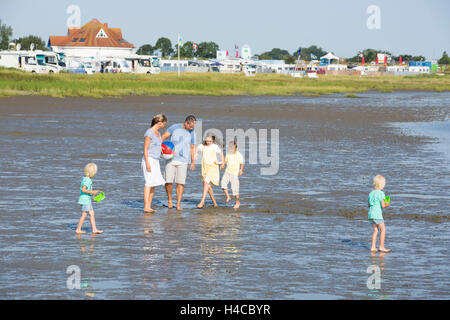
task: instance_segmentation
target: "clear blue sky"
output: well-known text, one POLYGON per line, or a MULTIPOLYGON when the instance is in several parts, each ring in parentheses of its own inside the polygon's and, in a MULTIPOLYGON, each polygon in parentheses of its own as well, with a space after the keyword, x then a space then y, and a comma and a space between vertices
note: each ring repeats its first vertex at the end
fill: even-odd
POLYGON ((214 41, 223 49, 234 50, 234 44, 242 45, 249 44, 253 54, 260 53, 276 48, 285 49, 292 53, 300 46, 305 47, 315 44, 342 57, 349 57, 366 48, 387 50, 396 55, 407 53, 415 55, 425 55, 428 59, 440 58, 445 49, 450 54, 450 0, 444 0, 330 0, 314 1, 292 0, 221 0, 197 0, 183 1, 177 0, 159 1, 149 0, 145 1, 61 0, 43 0, 39 1, 23 0, 8 1, 0 0, 0 18, 3 23, 13 27, 13 38, 34 34, 41 37, 47 42, 49 35, 65 35, 67 31, 66 22, 70 15, 65 12, 70 4, 80 6, 82 25, 94 18, 108 23, 110 27, 121 27, 124 38, 138 47, 147 43, 154 45, 157 39, 162 36, 168 37, 175 44, 179 32, 185 41, 214 41), (365 10, 372 4, 380 7, 381 29, 371 30, 367 28, 366 22, 369 17, 365 10))

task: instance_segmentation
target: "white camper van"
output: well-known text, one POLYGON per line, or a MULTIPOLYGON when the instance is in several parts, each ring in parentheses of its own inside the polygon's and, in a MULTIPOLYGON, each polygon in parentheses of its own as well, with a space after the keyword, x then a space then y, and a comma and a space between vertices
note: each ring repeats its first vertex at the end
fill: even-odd
POLYGON ((131 68, 133 73, 146 74, 160 74, 160 59, 156 56, 134 55, 126 57, 126 60, 131 68))
POLYGON ((46 52, 43 52, 45 58, 45 62, 48 66, 53 67, 59 71, 56 72, 58 72, 62 71, 67 69, 66 68, 65 57, 63 53, 50 52, 44 51, 46 52))
POLYGON ((9 51, 4 50, 6 51, 0 51, 0 67, 9 68, 14 68, 19 69, 20 67, 20 52, 22 51, 13 51, 7 50, 9 51))
POLYGON ((9 50, 7 51, 0 51, 0 66, 8 68, 14 68, 30 72, 37 73, 59 73, 63 68, 59 63, 59 59, 56 53, 50 52, 45 52, 40 50, 36 51, 21 51, 9 50))
POLYGON ((106 58, 107 59, 100 59, 100 61, 99 61, 102 66, 102 71, 106 73, 131 73, 132 71, 131 67, 125 59, 119 58, 110 59, 106 58))
POLYGON ((25 54, 21 55, 21 69, 27 71, 35 73, 58 73, 64 68, 58 65, 57 60, 56 53, 50 52, 45 52, 40 50, 38 51, 29 51, 25 54), (49 58, 52 63, 48 63, 45 61, 49 61, 49 58), (53 65, 53 61, 57 61, 54 63, 53 65))

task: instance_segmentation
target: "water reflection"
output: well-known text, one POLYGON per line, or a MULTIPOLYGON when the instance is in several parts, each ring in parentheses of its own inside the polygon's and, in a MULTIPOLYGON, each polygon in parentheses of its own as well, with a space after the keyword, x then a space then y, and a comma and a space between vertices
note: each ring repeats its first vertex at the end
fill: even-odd
POLYGON ((89 240, 85 239, 82 238, 82 234, 76 234, 79 244, 81 251, 83 254, 87 254, 89 255, 93 253, 94 251, 94 245, 96 237, 96 234, 91 234, 91 236, 89 240))
POLYGON ((210 281, 225 277, 226 273, 230 274, 235 273, 240 262, 240 258, 242 251, 240 247, 240 241, 239 237, 240 229, 240 216, 239 212, 227 213, 203 213, 199 215, 200 246, 201 260, 199 261, 202 277, 210 281))
POLYGON ((371 252, 370 257, 370 264, 367 270, 368 274, 373 273, 369 277, 367 281, 367 288, 370 290, 367 296, 376 299, 385 299, 389 296, 385 294, 386 290, 383 285, 386 274, 386 268, 384 259, 385 255, 390 253, 380 252, 371 252))

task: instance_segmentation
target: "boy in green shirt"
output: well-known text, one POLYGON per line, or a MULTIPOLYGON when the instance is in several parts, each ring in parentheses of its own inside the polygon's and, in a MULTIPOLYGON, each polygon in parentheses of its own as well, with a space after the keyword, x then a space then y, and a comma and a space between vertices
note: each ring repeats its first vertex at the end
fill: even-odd
POLYGON ((368 205, 369 209, 368 214, 368 218, 372 225, 373 229, 371 251, 376 253, 377 251, 385 253, 392 251, 384 247, 385 236, 386 230, 382 214, 382 209, 390 206, 389 202, 385 201, 385 195, 383 191, 386 183, 385 177, 378 175, 373 178, 374 190, 368 195, 368 205), (378 231, 380 231, 380 248, 379 251, 376 247, 376 242, 378 234, 378 231))
POLYGON ((90 163, 85 166, 84 170, 85 176, 82 180, 80 188, 80 194, 78 204, 82 206, 81 211, 82 211, 82 215, 79 221, 76 231, 77 234, 85 233, 81 228, 88 213, 89 214, 92 227, 92 234, 98 234, 103 233, 103 230, 98 230, 96 226, 95 219, 95 213, 93 209, 91 197, 99 193, 99 190, 92 190, 92 182, 91 178, 93 178, 97 172, 97 167, 95 163, 90 163))

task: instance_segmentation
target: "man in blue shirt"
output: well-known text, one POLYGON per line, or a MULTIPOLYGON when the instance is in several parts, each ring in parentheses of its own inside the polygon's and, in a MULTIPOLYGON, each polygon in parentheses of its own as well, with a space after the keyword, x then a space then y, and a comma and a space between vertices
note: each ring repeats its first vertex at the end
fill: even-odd
POLYGON ((177 185, 176 191, 177 197, 177 210, 181 210, 181 201, 184 190, 184 185, 186 180, 188 163, 191 158, 191 164, 190 169, 195 170, 195 161, 194 157, 195 153, 195 135, 194 130, 196 118, 192 115, 191 115, 186 118, 184 123, 175 124, 169 127, 167 131, 161 136, 163 142, 170 137, 171 142, 174 144, 176 153, 172 160, 166 164, 165 171, 165 178, 166 182, 165 186, 168 198, 168 207, 173 209, 172 194, 172 187, 174 180, 177 185))

